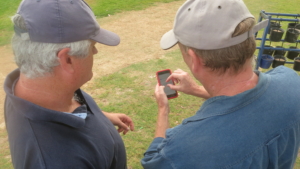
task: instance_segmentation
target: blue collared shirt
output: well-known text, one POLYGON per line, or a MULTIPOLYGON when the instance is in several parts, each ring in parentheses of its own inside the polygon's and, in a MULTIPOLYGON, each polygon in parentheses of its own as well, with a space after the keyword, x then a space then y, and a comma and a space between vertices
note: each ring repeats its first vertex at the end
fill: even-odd
POLYGON ((82 104, 84 105, 82 105, 75 109, 72 113, 64 112, 62 113, 65 113, 76 116, 77 117, 84 119, 86 119, 87 115, 87 109, 86 105, 82 104))
POLYGON ((146 152, 141 162, 145 169, 180 169, 184 168, 191 169, 262 169, 292 169, 297 156, 300 140, 300 106, 299 102, 300 98, 300 78, 292 69, 280 66, 264 74, 257 72, 259 76, 259 81, 256 87, 234 96, 219 96, 208 99, 201 107, 194 116, 183 120, 182 124, 166 131, 166 139, 162 138, 155 138, 146 152))

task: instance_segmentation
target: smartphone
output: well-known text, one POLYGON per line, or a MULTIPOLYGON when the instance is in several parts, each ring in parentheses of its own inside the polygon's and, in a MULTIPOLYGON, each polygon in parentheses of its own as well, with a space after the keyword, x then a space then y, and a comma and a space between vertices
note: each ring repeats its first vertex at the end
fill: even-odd
POLYGON ((170 99, 178 97, 178 94, 176 90, 172 90, 169 86, 166 85, 169 84, 174 84, 173 80, 169 80, 167 83, 166 80, 171 74, 171 70, 169 69, 164 69, 166 70, 161 70, 156 72, 156 76, 158 81, 158 84, 162 86, 165 86, 164 91, 167 96, 168 99, 170 99))

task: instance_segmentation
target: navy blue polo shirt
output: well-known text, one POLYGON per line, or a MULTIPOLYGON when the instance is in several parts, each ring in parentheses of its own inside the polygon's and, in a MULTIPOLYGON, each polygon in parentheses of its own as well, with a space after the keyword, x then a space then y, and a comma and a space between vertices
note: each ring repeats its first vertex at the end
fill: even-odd
POLYGON ((87 116, 85 119, 68 114, 44 108, 13 95, 13 84, 19 77, 20 71, 17 69, 7 76, 4 87, 6 93, 5 108, 5 117, 7 130, 9 138, 9 142, 13 165, 15 169, 40 169, 44 168, 55 169, 67 169, 71 168, 90 169, 122 169, 126 168, 126 154, 124 145, 121 137, 111 122, 105 116, 91 97, 80 89, 75 92, 84 101, 86 108, 87 116))

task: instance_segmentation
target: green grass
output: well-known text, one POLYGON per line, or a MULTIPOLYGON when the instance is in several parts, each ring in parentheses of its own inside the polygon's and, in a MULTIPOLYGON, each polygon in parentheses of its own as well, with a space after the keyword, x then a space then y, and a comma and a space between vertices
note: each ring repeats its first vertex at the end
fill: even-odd
MULTIPOLYGON (((107 111, 124 113, 130 116, 133 120, 135 124, 135 131, 129 133, 123 137, 127 151, 128 159, 128 168, 138 169, 141 168, 140 160, 143 156, 144 151, 146 150, 153 138, 156 123, 157 107, 153 92, 154 94, 154 87, 157 82, 155 75, 156 70, 159 70, 167 68, 174 70, 178 68, 188 70, 182 59, 179 51, 174 51, 165 56, 163 59, 157 59, 146 62, 134 64, 117 72, 107 76, 95 79, 95 85, 87 89, 89 91, 94 91, 101 88, 101 93, 94 97, 96 101, 103 110, 107 111)), ((177 126, 185 118, 193 115, 203 102, 203 99, 196 98, 191 96, 179 93, 180 95, 178 98, 170 100, 170 109, 171 107, 170 122, 171 126, 177 126)))
MULTIPOLYGON (((102 109, 117 112, 121 112, 127 114, 133 118, 136 130, 123 137, 127 149, 128 159, 128 164, 129 168, 137 169, 142 168, 140 164, 140 160, 143 156, 143 152, 147 149, 152 140, 154 132, 156 120, 156 115, 157 109, 155 100, 153 96, 154 88, 156 81, 154 72, 161 69, 169 68, 173 70, 177 68, 188 70, 182 60, 179 51, 175 51, 168 54, 166 58, 162 59, 154 60, 148 62, 135 64, 121 70, 113 74, 97 79, 95 84, 96 85, 87 90, 95 90, 99 88, 104 90, 102 94, 95 96, 96 99, 102 109)), ((195 112, 203 102, 203 100, 192 97, 181 93, 179 97, 170 101, 171 110, 170 119, 171 126, 175 126, 185 118, 194 114, 195 112)), ((266 0, 262 1, 256 0, 253 1, 245 0, 245 2, 254 16, 258 18, 259 13, 262 9, 267 12, 290 13, 299 13, 299 8, 294 4, 298 3, 294 0, 285 1, 273 0, 266 0)), ((300 169, 300 159, 298 158, 296 163, 294 169, 300 169)), ((294 44, 284 43, 284 47, 294 46, 294 44)), ((282 27, 286 27, 287 23, 282 23, 282 27)), ((288 67, 292 68, 292 65, 285 65, 288 67)), ((272 43, 274 46, 279 44, 272 43)), ((265 72, 266 70, 261 70, 265 72)))
MULTIPOLYGON (((105 17, 109 15, 112 15, 116 13, 133 10, 141 10, 153 5, 158 2, 163 2, 165 3, 175 1, 177 0, 121 0, 123 1, 115 0, 86 0, 86 1, 90 6, 94 12, 97 17, 105 17)), ((0 46, 2 45, 9 44, 13 31, 13 27, 10 18, 12 16, 16 13, 19 4, 20 4, 21 0, 8 0, 6 1, 2 0, 2 2, 0 2, 0 46)))
MULTIPOLYGON (((86 0, 94 11, 95 15, 99 17, 103 17, 117 13, 125 11, 136 10, 141 10, 153 5, 158 2, 170 2, 175 0, 121 0, 123 1, 115 0, 107 0, 103 1, 93 0, 86 0)), ((261 0, 263 1, 255 0, 251 1, 249 0, 245 0, 245 2, 249 8, 252 13, 257 17, 260 10, 264 10, 268 12, 293 13, 299 13, 299 9, 297 9, 299 1, 297 0, 279 1, 281 0, 261 0)), ((13 31, 11 22, 10 18, 17 10, 17 8, 21 0, 11 0, 5 1, 0 2, 0 46, 4 45, 9 43, 13 31)))
POLYGON ((0 129, 0 148, 1 146, 0 151, 0 169, 12 169, 12 165, 10 159, 10 154, 8 142, 6 141, 7 139, 7 135, 6 130, 2 129, 0 129))
POLYGON ((154 4, 158 2, 163 2, 165 3, 175 1, 173 0, 126 0, 122 1, 116 0, 107 0, 103 1, 93 0, 86 0, 86 2, 88 2, 96 15, 100 17, 103 17, 117 13, 125 11, 137 10, 141 10, 146 8, 152 5, 156 5, 154 4))
POLYGON ((1 1, 0 4, 0 46, 6 44, 7 44, 11 41, 10 40, 12 33, 12 26, 10 18, 16 11, 19 3, 20 3, 20 0, 10 0, 8 1, 1 1))
MULTIPOLYGON (((141 169, 140 160, 153 138, 156 121, 157 106, 153 95, 156 82, 155 73, 158 70, 168 68, 173 70, 180 68, 187 71, 188 70, 182 59, 179 51, 174 51, 167 54, 164 58, 152 60, 145 62, 134 64, 122 69, 119 71, 103 77, 96 77, 94 85, 90 85, 86 90, 90 92, 101 108, 106 111, 122 113, 128 114, 135 121, 135 131, 129 133, 123 137, 127 151, 129 169, 141 169)), ((114 14, 120 12, 130 10, 141 10, 152 5, 156 2, 169 2, 173 0, 125 0, 121 1, 111 0, 100 1, 96 0, 87 0, 97 16, 101 17, 114 14)), ((244 0, 253 15, 257 18, 261 9, 267 12, 290 13, 300 13, 299 8, 299 0, 244 0)), ((178 98, 170 100, 171 111, 170 118, 171 127, 177 125, 185 118, 193 115, 204 101, 181 93, 178 98)), ((9 17, 15 13, 20 0, 0 1, 0 45, 8 44, 12 33, 12 26, 9 17)), ((0 169, 8 169, 12 168, 9 157, 8 141, 2 141, 7 139, 5 130, 0 130, 0 169)), ((296 163, 294 169, 300 169, 300 159, 298 158, 296 163)), ((285 47, 295 45, 293 44, 285 44, 285 47)), ((284 28, 287 23, 282 23, 284 28)), ((276 42, 271 44, 275 46, 276 42)), ((286 65, 290 67, 293 65, 286 65)))

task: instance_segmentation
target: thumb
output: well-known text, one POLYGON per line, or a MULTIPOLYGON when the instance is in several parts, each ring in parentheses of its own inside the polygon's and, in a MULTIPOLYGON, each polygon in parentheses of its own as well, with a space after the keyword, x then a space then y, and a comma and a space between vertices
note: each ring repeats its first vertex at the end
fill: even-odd
POLYGON ((176 85, 171 84, 167 84, 168 87, 169 85, 170 89, 175 90, 179 89, 178 88, 178 86, 176 85))

